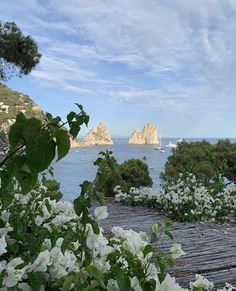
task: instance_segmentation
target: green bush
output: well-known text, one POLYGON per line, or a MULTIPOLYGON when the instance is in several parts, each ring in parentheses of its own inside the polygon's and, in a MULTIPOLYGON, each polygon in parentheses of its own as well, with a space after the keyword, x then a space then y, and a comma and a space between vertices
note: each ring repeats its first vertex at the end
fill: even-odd
POLYGON ((103 192, 107 196, 115 196, 114 188, 119 185, 123 191, 127 191, 133 187, 138 188, 142 186, 145 187, 152 186, 153 183, 149 173, 147 165, 142 161, 138 159, 132 159, 128 160, 121 164, 118 164, 117 160, 113 156, 109 156, 113 153, 111 152, 99 153, 105 158, 98 158, 94 165, 98 165, 98 173, 101 178, 101 174, 105 176, 103 183, 101 183, 101 179, 96 179, 95 186, 96 191, 103 192))
POLYGON ((47 189, 44 196, 47 197, 48 197, 53 200, 59 201, 62 197, 63 195, 61 191, 60 190, 60 183, 58 182, 54 179, 46 179, 45 177, 42 181, 42 185, 46 187, 47 189))
POLYGON ((233 160, 232 158, 236 153, 236 148, 232 148, 232 149, 227 155, 228 147, 228 142, 221 141, 216 145, 211 144, 204 140, 200 142, 182 142, 177 148, 173 150, 173 154, 169 156, 164 169, 160 176, 164 182, 170 182, 175 181, 180 173, 193 173, 197 178, 201 179, 206 186, 209 185, 210 181, 219 175, 219 174, 227 178, 232 181, 235 181, 235 175, 232 174, 232 169, 236 175, 236 159, 233 160), (230 163, 235 164, 233 169, 230 163), (222 142, 224 146, 222 150, 222 142))
POLYGON ((216 150, 217 154, 219 157, 220 161, 226 165, 224 172, 224 177, 225 177, 230 181, 235 183, 236 181, 236 143, 231 143, 229 139, 225 139, 227 140, 219 140, 217 144, 216 145, 216 150))
POLYGON ((122 189, 126 191, 133 187, 137 188, 141 186, 145 187, 149 187, 152 186, 153 182, 149 174, 148 167, 144 162, 138 159, 130 159, 121 164, 119 171, 123 181, 124 179, 126 189, 122 189))

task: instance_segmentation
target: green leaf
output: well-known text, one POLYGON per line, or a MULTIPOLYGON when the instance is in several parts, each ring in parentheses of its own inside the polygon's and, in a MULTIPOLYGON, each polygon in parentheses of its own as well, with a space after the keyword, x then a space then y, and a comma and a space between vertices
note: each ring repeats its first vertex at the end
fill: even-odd
POLYGON ((84 122, 84 117, 80 115, 77 115, 76 118, 77 123, 81 126, 84 122))
POLYGON ((89 115, 85 115, 84 118, 84 122, 86 125, 87 126, 88 126, 89 120, 90 119, 89 115))
POLYGON ((81 184, 80 183, 81 191, 81 196, 85 195, 89 190, 89 189, 91 186, 91 182, 90 182, 86 180, 81 184))
POLYGON ((42 126, 42 125, 41 121, 35 118, 30 118, 32 119, 26 119, 23 130, 23 136, 26 142, 28 142, 37 137, 39 133, 42 126))
POLYGON ((94 266, 92 265, 88 265, 90 266, 86 267, 86 271, 90 273, 90 275, 94 277, 97 281, 101 287, 106 289, 106 286, 104 285, 103 276, 102 272, 94 266))
POLYGON ((63 291, 67 291, 71 290, 71 285, 73 282, 75 278, 75 274, 70 274, 72 275, 69 275, 66 277, 61 290, 63 291))
POLYGON ((61 121, 61 118, 58 116, 54 118, 50 121, 50 124, 54 126, 58 126, 61 121))
POLYGON ((14 168, 13 172, 21 187, 23 194, 25 194, 29 192, 34 186, 36 184, 38 175, 34 173, 31 173, 31 172, 27 164, 26 163, 26 156, 24 155, 20 155, 22 156, 16 156, 13 161, 14 167, 14 168))
POLYGON ((80 126, 79 123, 78 123, 74 121, 75 122, 71 122, 70 127, 70 131, 69 131, 73 138, 75 138, 78 134, 80 130, 80 126))
POLYGON ((56 144, 47 131, 43 131, 45 132, 41 132, 39 136, 32 141, 26 145, 26 155, 27 157, 26 162, 29 167, 33 173, 38 173, 44 171, 51 163, 55 156, 55 150, 56 144))
POLYGON ((99 184, 102 185, 105 183, 108 177, 106 173, 101 172, 99 173, 98 174, 99 184))
POLYGON ((94 234, 99 235, 100 231, 100 229, 98 223, 92 219, 90 220, 92 221, 90 221, 94 234))
POLYGON ((84 197, 84 196, 80 196, 76 198, 73 203, 74 205, 74 209, 77 215, 80 216, 84 210, 85 211, 87 208, 87 198, 84 197))
POLYGON ((119 290, 132 291, 133 289, 131 288, 129 276, 126 274, 125 274, 123 270, 117 274, 116 277, 117 282, 119 287, 119 290))
POLYGON ((0 188, 0 193, 1 201, 3 209, 7 208, 11 203, 14 197, 12 194, 12 192, 10 192, 6 189, 0 188))
POLYGON ((75 103, 76 106, 82 111, 83 111, 83 106, 77 103, 75 103))
POLYGON ((97 191, 95 191, 94 196, 97 201, 102 205, 104 205, 105 201, 105 198, 104 193, 97 191))
POLYGON ((174 238, 171 232, 167 230, 167 231, 164 232, 169 238, 173 240, 174 238))
POLYGON ((24 142, 23 137, 23 130, 26 120, 26 118, 23 113, 19 113, 16 118, 16 119, 15 123, 11 126, 9 133, 9 142, 11 147, 14 148, 20 143, 22 143, 24 142))
POLYGON ((51 121, 53 118, 52 114, 48 112, 46 112, 46 115, 49 121, 51 121))
POLYGON ((67 130, 62 129, 58 129, 56 132, 56 139, 57 149, 58 157, 57 161, 58 161, 64 157, 65 156, 66 156, 70 149, 70 138, 68 133, 67 130))
POLYGON ((150 245, 146 245, 143 252, 144 253, 144 257, 145 256, 149 253, 153 252, 153 247, 150 245))
POLYGON ((71 111, 67 116, 67 120, 69 124, 70 124, 76 115, 76 112, 71 111))
POLYGON ((96 165, 98 165, 103 162, 103 159, 100 157, 96 159, 93 164, 96 165))
POLYGON ((27 274, 29 278, 30 284, 30 285, 34 291, 40 291, 41 286, 44 285, 45 280, 44 276, 42 272, 32 272, 27 274))

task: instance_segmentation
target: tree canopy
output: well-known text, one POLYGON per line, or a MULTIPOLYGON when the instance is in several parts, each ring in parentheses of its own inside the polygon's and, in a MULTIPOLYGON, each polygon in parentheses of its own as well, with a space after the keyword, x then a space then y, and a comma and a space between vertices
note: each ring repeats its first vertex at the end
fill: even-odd
POLYGON ((229 141, 231 140, 221 140, 216 144, 211 144, 206 141, 187 143, 189 142, 183 142, 174 150, 172 155, 169 156, 165 165, 164 171, 161 173, 161 177, 165 182, 172 181, 178 178, 179 174, 188 172, 194 174, 198 178, 199 178, 203 181, 205 185, 208 185, 211 180, 215 177, 220 174, 226 178, 230 181, 235 182, 236 180, 236 144, 229 141))
POLYGON ((38 64, 41 57, 41 55, 38 51, 38 47, 36 42, 29 36, 25 36, 22 32, 14 22, 10 22, 2 23, 0 20, 0 80, 6 81, 7 80, 14 76, 18 76, 21 77, 30 73, 33 68, 38 64))

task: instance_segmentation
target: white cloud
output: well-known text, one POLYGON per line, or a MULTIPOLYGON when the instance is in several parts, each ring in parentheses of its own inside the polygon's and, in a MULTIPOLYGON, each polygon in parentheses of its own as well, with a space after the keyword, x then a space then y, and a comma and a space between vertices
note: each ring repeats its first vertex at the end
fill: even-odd
POLYGON ((15 16, 17 6, 21 14, 32 9, 32 14, 27 18, 18 17, 25 26, 36 34, 36 38, 43 47, 43 57, 40 66, 31 74, 36 78, 79 94, 89 93, 92 85, 102 92, 108 93, 121 102, 136 104, 142 104, 163 110, 165 109, 181 112, 190 112, 204 110, 209 106, 213 110, 219 110, 224 107, 236 105, 234 95, 236 87, 235 79, 236 71, 236 40, 234 36, 236 29, 236 5, 234 0, 166 0, 116 0, 112 1, 98 0, 71 0, 69 5, 67 0, 50 0, 47 5, 40 1, 32 0, 22 6, 22 0, 13 4, 0 4, 0 8, 11 10, 15 16), (112 74, 103 65, 121 65, 118 71, 112 74), (144 74, 143 82, 136 83, 135 72, 144 74), (128 72, 126 80, 121 78, 124 72, 128 72), (144 83, 151 83, 150 88, 144 83), (155 88, 155 80, 158 80, 155 88))

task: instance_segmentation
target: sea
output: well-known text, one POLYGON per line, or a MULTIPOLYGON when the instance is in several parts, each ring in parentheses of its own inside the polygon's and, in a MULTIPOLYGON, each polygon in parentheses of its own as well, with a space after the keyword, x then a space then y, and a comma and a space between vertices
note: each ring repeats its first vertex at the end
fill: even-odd
MULTIPOLYGON (((107 150, 112 151, 113 155, 119 163, 121 163, 129 159, 142 159, 148 166, 150 175, 153 180, 153 188, 156 189, 161 185, 160 174, 163 170, 168 157, 173 151, 169 148, 165 148, 165 152, 163 153, 155 149, 153 145, 128 145, 128 138, 113 138, 113 145, 101 146, 82 147, 77 149, 72 149, 66 157, 58 162, 53 163, 54 173, 54 178, 60 182, 61 190, 63 194, 63 200, 72 201, 80 195, 80 185, 84 180, 92 181, 95 177, 97 171, 97 167, 93 165, 94 161, 98 158, 100 152, 107 150)), ((162 145, 164 146, 170 142, 175 143, 180 139, 178 138, 162 138, 162 145)), ((184 138, 188 142, 199 141, 203 140, 203 138, 184 138)), ((212 143, 217 143, 218 138, 204 139, 212 143)), ((236 138, 235 138, 230 141, 232 142, 236 142, 236 138)))

